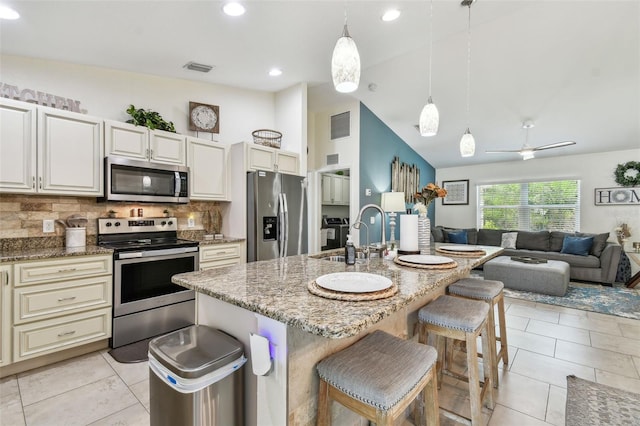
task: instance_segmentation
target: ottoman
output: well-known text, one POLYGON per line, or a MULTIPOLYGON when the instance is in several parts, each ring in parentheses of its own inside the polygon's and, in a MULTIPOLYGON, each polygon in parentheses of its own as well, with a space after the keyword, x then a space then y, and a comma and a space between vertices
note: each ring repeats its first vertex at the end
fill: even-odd
POLYGON ((490 280, 503 281, 504 287, 517 290, 521 290, 557 296, 564 296, 567 289, 570 277, 570 268, 568 263, 561 261, 548 260, 547 263, 543 263, 535 264, 516 261, 507 256, 500 256, 485 263, 483 268, 484 272, 484 278, 490 280))

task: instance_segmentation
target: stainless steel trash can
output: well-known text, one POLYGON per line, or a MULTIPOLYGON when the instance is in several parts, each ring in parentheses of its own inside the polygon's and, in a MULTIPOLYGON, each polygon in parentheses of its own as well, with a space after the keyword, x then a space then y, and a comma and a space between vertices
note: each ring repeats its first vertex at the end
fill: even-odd
POLYGON ((216 425, 221 426, 244 425, 243 374, 242 367, 246 362, 242 343, 223 332, 206 326, 193 325, 150 340, 149 349, 150 422, 152 426, 199 425, 216 425))

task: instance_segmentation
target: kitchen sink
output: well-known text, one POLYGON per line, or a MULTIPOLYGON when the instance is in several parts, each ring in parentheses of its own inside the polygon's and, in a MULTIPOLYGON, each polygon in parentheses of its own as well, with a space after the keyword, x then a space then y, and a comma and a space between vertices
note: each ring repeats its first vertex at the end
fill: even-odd
MULTIPOLYGON (((327 255, 329 256, 320 257, 321 260, 331 261, 336 262, 340 262, 344 263, 345 261, 345 256, 343 255, 327 255)), ((363 263, 367 261, 367 260, 364 253, 362 252, 356 252, 356 262, 359 263, 363 263)))

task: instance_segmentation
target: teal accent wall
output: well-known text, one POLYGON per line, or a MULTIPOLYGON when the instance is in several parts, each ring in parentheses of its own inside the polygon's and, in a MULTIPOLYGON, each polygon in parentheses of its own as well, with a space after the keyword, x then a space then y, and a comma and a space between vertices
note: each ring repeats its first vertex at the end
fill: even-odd
MULTIPOLYGON (((391 164, 395 156, 399 158, 401 162, 411 165, 416 164, 420 170, 420 183, 421 187, 430 182, 435 182, 435 168, 419 155, 363 104, 360 103, 360 155, 359 159, 360 169, 360 185, 359 192, 360 208, 367 204, 380 204, 381 193, 391 191, 391 164), (371 196, 366 196, 364 192, 367 188, 371 189, 371 196)), ((370 217, 380 215, 376 209, 368 209, 363 215, 363 220, 369 227, 369 237, 371 242, 381 242, 381 233, 378 218, 375 225, 370 225, 370 217)), ((434 203, 431 203, 428 213, 431 223, 435 223, 435 210, 434 203)), ((366 234, 364 226, 360 233, 360 244, 366 244, 366 234)), ((396 239, 400 236, 399 218, 396 218, 396 239)), ((390 234, 388 217, 385 217, 387 240, 390 234)), ((428 145, 429 139, 424 137, 424 143, 428 145)), ((416 122, 420 112, 416 111, 416 122)), ((412 204, 406 205, 411 208, 412 204)))

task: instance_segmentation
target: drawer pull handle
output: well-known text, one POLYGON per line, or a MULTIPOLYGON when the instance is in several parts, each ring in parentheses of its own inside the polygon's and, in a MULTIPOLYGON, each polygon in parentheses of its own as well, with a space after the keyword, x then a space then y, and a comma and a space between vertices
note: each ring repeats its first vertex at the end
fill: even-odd
POLYGON ((69 336, 75 334, 76 331, 74 330, 70 331, 61 333, 58 334, 58 338, 59 337, 69 336))
POLYGON ((76 296, 70 296, 72 297, 58 298, 58 302, 68 301, 75 300, 76 298, 76 296))
POLYGON ((76 268, 69 268, 65 269, 60 269, 59 268, 58 273, 63 273, 76 271, 78 269, 76 268))

